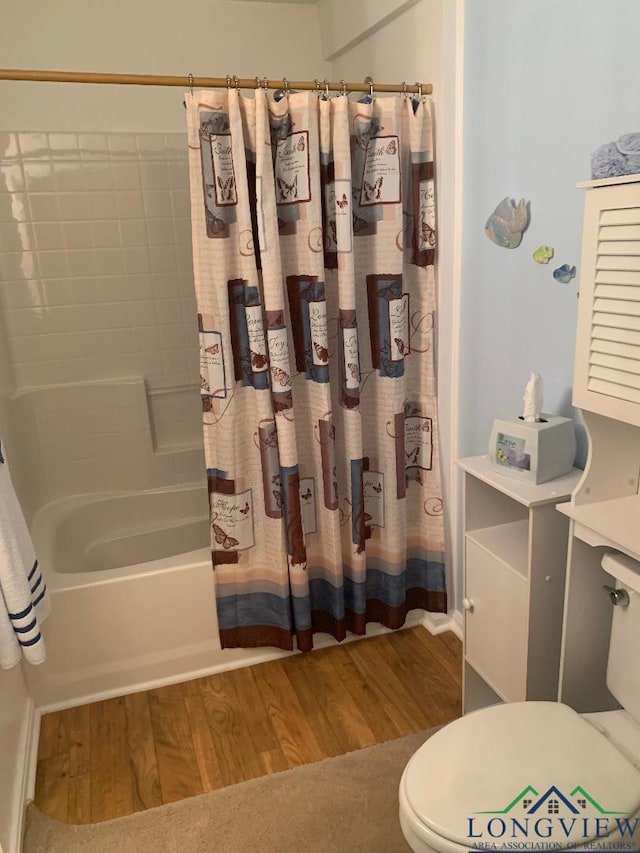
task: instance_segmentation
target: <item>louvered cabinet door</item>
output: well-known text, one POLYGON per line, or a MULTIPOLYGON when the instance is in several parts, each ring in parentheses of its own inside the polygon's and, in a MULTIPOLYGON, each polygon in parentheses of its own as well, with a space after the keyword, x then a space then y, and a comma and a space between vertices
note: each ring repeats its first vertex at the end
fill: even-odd
POLYGON ((622 178, 587 185, 580 278, 579 310, 573 397, 574 406, 640 426, 640 182, 636 176, 633 180, 622 178))

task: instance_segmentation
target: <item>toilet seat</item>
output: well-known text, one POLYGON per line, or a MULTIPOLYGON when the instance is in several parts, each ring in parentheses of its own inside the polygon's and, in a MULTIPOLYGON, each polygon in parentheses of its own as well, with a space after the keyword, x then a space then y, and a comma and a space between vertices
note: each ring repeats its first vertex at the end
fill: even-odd
POLYGON ((493 706, 467 715, 438 731, 416 752, 407 765, 400 786, 400 811, 404 834, 420 844, 415 849, 432 849, 454 853, 493 841, 498 846, 515 838, 510 834, 498 838, 487 833, 487 822, 495 819, 492 828, 499 832, 504 821, 507 833, 516 832, 516 839, 524 840, 512 823, 515 817, 529 831, 539 817, 547 818, 552 799, 558 803, 558 818, 551 822, 556 831, 559 817, 566 816, 561 838, 546 839, 565 842, 560 849, 586 844, 592 839, 611 840, 617 831, 613 812, 624 818, 640 812, 640 771, 602 734, 569 706, 552 702, 522 702, 493 706), (595 817, 605 820, 596 831, 595 817), (598 812, 593 803, 599 804, 603 812, 598 812))

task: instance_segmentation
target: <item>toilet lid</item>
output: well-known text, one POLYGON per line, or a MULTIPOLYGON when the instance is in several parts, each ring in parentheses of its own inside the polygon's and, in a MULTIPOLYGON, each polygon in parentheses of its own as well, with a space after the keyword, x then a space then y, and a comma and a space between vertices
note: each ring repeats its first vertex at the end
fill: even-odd
MULTIPOLYGON (((501 847, 521 843, 538 843, 538 849, 551 842, 575 847, 617 832, 619 821, 640 811, 640 772, 608 740, 576 712, 564 704, 549 702, 522 702, 494 706, 469 714, 438 731, 420 748, 407 765, 402 782, 404 794, 415 819, 439 835, 465 847, 501 847)), ((634 841, 632 849, 640 849, 640 825, 632 836, 625 839, 634 841)))

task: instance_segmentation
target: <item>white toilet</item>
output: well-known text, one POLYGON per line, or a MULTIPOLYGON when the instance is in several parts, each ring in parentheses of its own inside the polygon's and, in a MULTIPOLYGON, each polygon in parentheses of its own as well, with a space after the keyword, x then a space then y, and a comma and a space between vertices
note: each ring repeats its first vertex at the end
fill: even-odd
POLYGON ((618 710, 580 715, 567 705, 551 702, 521 702, 492 706, 469 714, 438 731, 415 753, 406 766, 400 785, 400 820, 404 836, 414 853, 460 853, 471 850, 518 850, 608 848, 620 840, 629 851, 640 850, 640 580, 640 564, 621 554, 606 554, 601 565, 616 578, 621 602, 614 608, 607 671, 607 686, 622 707, 618 710))

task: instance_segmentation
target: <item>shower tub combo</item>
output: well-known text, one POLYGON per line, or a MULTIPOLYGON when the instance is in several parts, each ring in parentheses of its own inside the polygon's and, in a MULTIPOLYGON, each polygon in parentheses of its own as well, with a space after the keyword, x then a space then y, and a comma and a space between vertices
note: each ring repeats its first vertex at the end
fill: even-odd
POLYGON ((64 706, 192 677, 288 654, 274 650, 221 649, 218 636, 210 545, 206 488, 199 484, 131 493, 76 495, 49 503, 36 513, 32 530, 44 576, 52 598, 52 612, 44 626, 48 660, 41 666, 28 668, 29 687, 38 707, 64 706))

